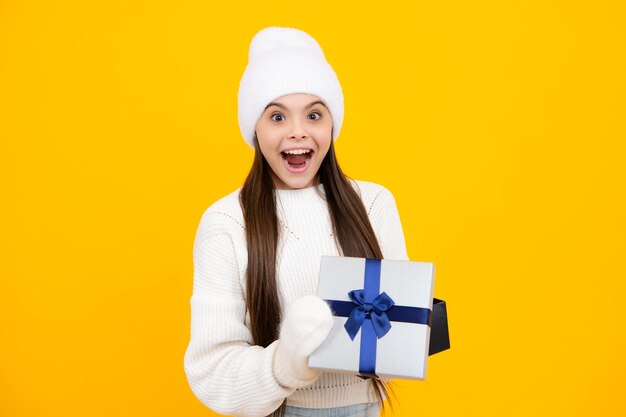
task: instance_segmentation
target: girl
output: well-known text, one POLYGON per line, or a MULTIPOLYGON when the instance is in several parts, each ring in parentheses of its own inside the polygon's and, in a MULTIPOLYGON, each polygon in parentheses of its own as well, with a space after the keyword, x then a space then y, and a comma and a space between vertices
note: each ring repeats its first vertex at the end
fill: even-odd
POLYGON ((343 94, 337 78, 317 42, 307 34, 296 29, 271 27, 257 33, 250 44, 249 61, 240 83, 238 109, 240 129, 245 140, 255 151, 253 166, 242 187, 211 205, 202 215, 194 243, 194 282, 191 300, 191 339, 184 358, 185 369, 191 389, 203 403, 218 413, 241 416, 283 415, 288 416, 377 416, 386 392, 384 383, 378 379, 365 379, 354 375, 316 371, 307 366, 308 356, 323 342, 333 326, 333 319, 328 305, 316 295, 321 255, 336 255, 407 260, 404 236, 393 196, 387 189, 377 184, 347 179, 338 165, 333 144, 340 131, 343 119, 343 94))

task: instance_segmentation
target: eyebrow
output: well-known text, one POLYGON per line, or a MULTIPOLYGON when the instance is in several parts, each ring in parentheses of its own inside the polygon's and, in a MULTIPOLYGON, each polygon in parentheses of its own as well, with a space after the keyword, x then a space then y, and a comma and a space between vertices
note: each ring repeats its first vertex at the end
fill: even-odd
MULTIPOLYGON (((265 107, 264 111, 265 110, 271 106, 276 106, 284 110, 287 110, 287 107, 280 103, 275 102, 271 102, 265 107)), ((320 104, 327 108, 327 107, 324 102, 320 100, 317 100, 312 102, 305 106, 305 109, 312 107, 317 104, 320 104)))

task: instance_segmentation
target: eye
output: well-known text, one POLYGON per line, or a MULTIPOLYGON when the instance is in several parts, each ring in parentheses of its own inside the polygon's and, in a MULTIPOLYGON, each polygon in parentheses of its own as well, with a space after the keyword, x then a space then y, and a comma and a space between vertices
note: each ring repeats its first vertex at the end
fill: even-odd
POLYGON ((271 120, 279 122, 284 120, 284 115, 280 113, 275 113, 270 116, 270 118, 271 120))
POLYGON ((311 112, 308 117, 309 117, 310 120, 317 120, 321 119, 322 116, 320 112, 314 111, 316 112, 311 112))

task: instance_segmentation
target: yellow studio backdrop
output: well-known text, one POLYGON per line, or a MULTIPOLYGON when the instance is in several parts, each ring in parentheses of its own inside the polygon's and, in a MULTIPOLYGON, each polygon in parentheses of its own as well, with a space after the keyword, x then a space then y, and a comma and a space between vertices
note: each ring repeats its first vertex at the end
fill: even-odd
POLYGON ((16 1, 0 1, 0 255, 0 416, 204 416, 213 414, 191 394, 183 369, 183 357, 189 338, 193 240, 202 212, 213 202, 240 186, 252 162, 252 153, 240 136, 237 120, 237 90, 252 35, 270 25, 297 27, 311 33, 320 43, 343 84, 346 120, 337 144, 339 161, 350 177, 382 183, 395 193, 411 259, 436 264, 435 295, 448 301, 452 349, 430 357, 426 381, 400 381, 393 416, 609 416, 626 415, 623 378, 626 373, 625 285, 626 223, 625 105, 626 7, 621 1, 462 1, 308 2, 16 1))

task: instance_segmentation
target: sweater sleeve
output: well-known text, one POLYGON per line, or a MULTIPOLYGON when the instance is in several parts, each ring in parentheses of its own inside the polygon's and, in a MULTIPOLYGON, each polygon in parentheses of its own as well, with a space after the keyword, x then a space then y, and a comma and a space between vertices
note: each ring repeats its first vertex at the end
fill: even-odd
POLYGON ((406 248, 405 239, 399 214, 394 197, 390 191, 386 188, 381 186, 371 205, 370 212, 370 216, 372 220, 372 225, 376 234, 385 259, 396 260, 409 260, 406 248))
POLYGON ((265 348, 253 345, 251 333, 245 323, 246 309, 243 290, 240 283, 234 242, 226 224, 229 220, 217 213, 207 212, 202 218, 195 238, 193 251, 194 271, 193 292, 191 298, 191 337, 184 359, 184 367, 190 387, 198 399, 212 410, 222 414, 241 416, 261 416, 269 414, 280 406, 284 399, 295 391, 295 387, 290 387, 276 377, 274 361, 274 355, 280 342, 276 341, 265 348))

